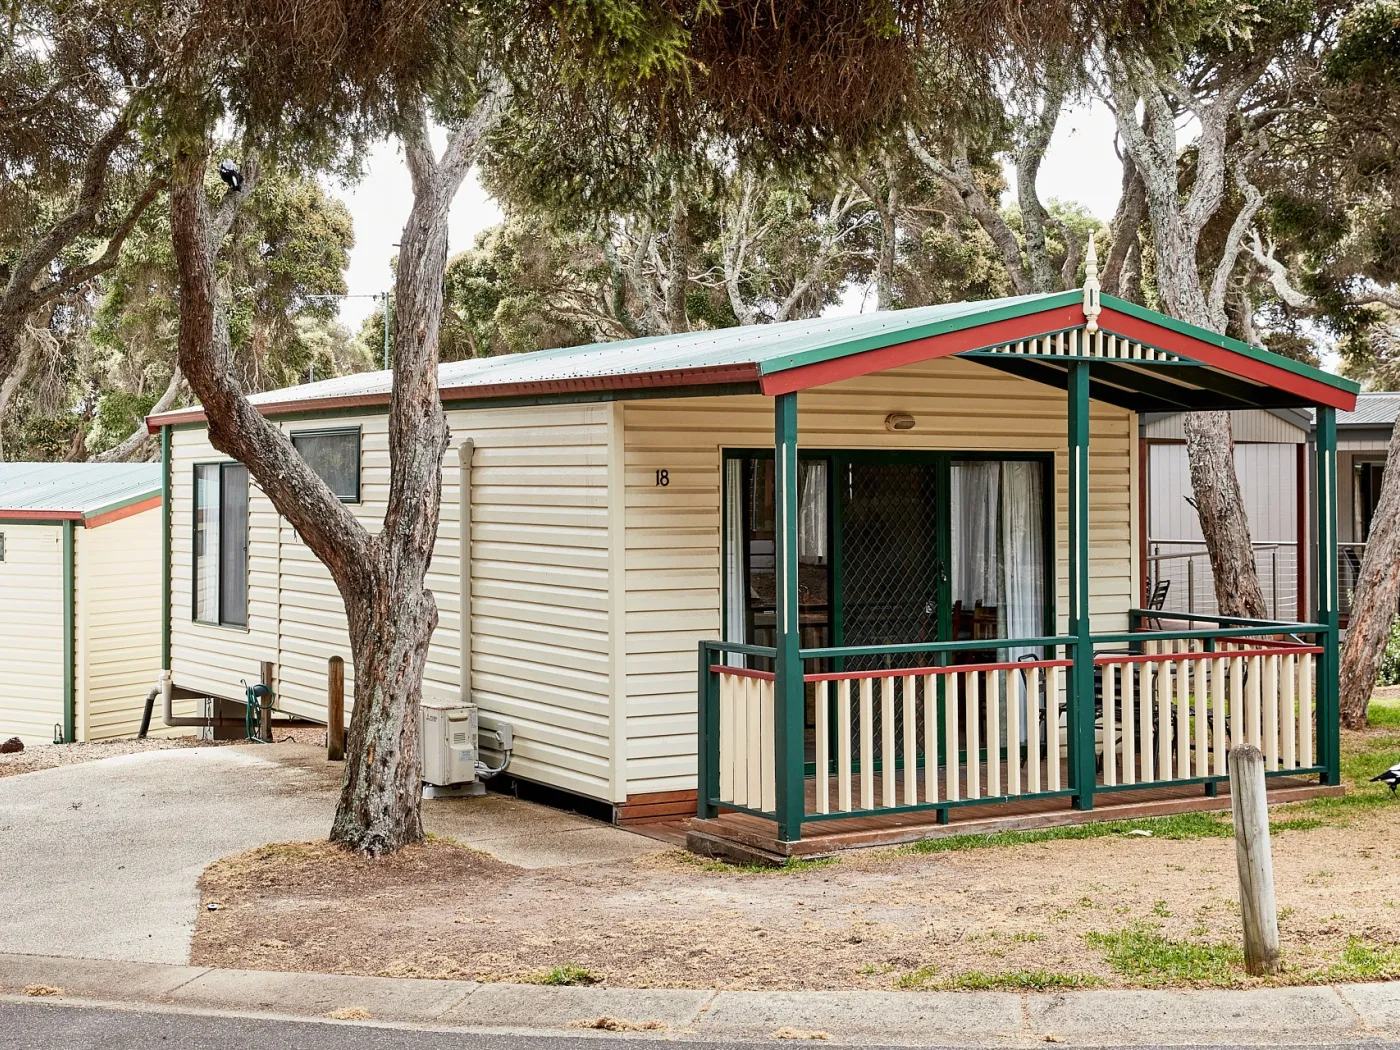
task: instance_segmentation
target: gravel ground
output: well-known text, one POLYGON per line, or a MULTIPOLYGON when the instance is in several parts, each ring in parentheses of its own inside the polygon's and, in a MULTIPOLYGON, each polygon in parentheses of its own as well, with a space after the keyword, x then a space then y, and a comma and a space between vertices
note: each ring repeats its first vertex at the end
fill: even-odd
POLYGON ((52 744, 28 745, 22 753, 0 754, 0 777, 4 777, 119 756, 167 749, 218 746, 214 743, 200 741, 191 736, 167 739, 149 738, 142 740, 130 738, 57 745, 52 744))
MULTIPOLYGON (((0 755, 0 778, 9 776, 125 755, 170 749, 243 745, 248 742, 239 740, 201 741, 192 736, 138 739, 128 738, 58 745, 51 744, 29 745, 22 752, 0 755)), ((285 725, 279 723, 274 726, 274 739, 280 743, 288 742, 324 746, 326 730, 323 726, 299 724, 285 725)))

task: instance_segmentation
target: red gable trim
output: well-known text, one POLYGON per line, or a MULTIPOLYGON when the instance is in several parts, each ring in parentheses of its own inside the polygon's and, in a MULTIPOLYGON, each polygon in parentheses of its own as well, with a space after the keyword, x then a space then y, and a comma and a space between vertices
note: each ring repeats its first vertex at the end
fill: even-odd
POLYGON ((85 519, 84 524, 87 529, 95 528, 160 507, 162 502, 162 496, 156 495, 145 500, 102 513, 85 519))
POLYGON ((764 395, 783 394, 963 352, 1032 338, 1081 326, 1084 322, 1082 309, 1078 304, 927 337, 765 375, 760 382, 764 395))
POLYGON ((1112 330, 1117 335, 1186 357, 1205 365, 1297 395, 1313 403, 1348 411, 1355 410, 1356 395, 1285 369, 1139 319, 1105 306, 1097 320, 1101 327, 1112 330))
MULTIPOLYGON (((1076 305, 919 339, 766 375, 761 382, 762 393, 770 396, 802 390, 907 365, 1083 326, 1082 308, 1076 305)), ((1355 409, 1356 395, 1268 363, 1105 307, 1099 317, 1099 326, 1127 339, 1142 343, 1297 396, 1306 401, 1349 411, 1355 409)))
POLYGON ((46 510, 38 509, 16 509, 12 510, 0 509, 0 518, 9 521, 30 521, 51 523, 67 520, 81 521, 83 516, 81 512, 75 511, 46 510))

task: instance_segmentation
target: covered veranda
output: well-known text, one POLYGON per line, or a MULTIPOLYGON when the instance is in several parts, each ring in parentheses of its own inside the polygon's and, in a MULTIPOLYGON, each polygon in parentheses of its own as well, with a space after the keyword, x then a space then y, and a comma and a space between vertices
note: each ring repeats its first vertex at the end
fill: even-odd
MULTIPOLYGON (((963 832, 1227 807, 1227 748, 1248 740, 1265 750, 1272 798, 1282 802, 1340 790, 1337 700, 1336 411, 1355 404, 1354 383, 1097 292, 1092 273, 1085 291, 886 314, 884 332, 755 361, 761 391, 773 402, 773 447, 726 459, 725 491, 742 485, 745 500, 726 499, 726 543, 743 545, 735 581, 726 580, 725 639, 701 642, 698 667, 698 804, 689 844, 701 852, 800 855, 963 832), (1313 406, 1317 410, 1316 489, 1310 531, 1320 569, 1314 616, 1294 622, 1161 615, 1142 594, 1120 611, 1125 630, 1093 631, 1089 614, 1096 552, 1090 536, 1090 402, 1141 412, 1313 406), (891 557, 912 587, 869 574, 876 561, 841 555, 864 459, 860 454, 801 446, 797 410, 803 392, 913 364, 954 356, 1064 391, 1069 496, 1062 537, 1049 510, 1042 565, 1067 550, 1067 614, 1015 615, 1015 563, 1003 564, 1001 602, 972 600, 977 538, 1002 521, 1026 471, 980 471, 976 455, 927 456, 927 475, 905 472, 893 483, 908 508, 927 502, 970 506, 984 482, 1000 485, 1000 519, 959 509, 929 533, 930 558, 891 557), (884 617, 853 631, 851 573, 866 572, 866 607, 882 592, 884 617), (832 574, 814 583, 811 535, 832 537, 832 574), (757 558, 750 521, 761 489, 772 524, 757 558)), ((902 550, 918 536, 885 530, 884 542, 902 550)))

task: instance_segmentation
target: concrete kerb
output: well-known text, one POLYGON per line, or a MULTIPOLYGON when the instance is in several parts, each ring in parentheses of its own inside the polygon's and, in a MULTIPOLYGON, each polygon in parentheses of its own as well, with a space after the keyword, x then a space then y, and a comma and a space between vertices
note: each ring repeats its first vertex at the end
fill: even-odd
POLYGON ((1330 987, 1187 991, 1087 990, 1064 993, 970 992, 761 992, 522 985, 237 970, 0 954, 0 998, 45 992, 45 1001, 117 1004, 125 1006, 309 1018, 341 1017, 393 1024, 500 1031, 583 1031, 588 1024, 609 1017, 645 1034, 714 1039, 771 1039, 783 1028, 792 1036, 823 1037, 833 1043, 924 1045, 1026 1045, 1051 1040, 1086 1046, 1114 1043, 1299 1045, 1400 1039, 1400 982, 1330 987))

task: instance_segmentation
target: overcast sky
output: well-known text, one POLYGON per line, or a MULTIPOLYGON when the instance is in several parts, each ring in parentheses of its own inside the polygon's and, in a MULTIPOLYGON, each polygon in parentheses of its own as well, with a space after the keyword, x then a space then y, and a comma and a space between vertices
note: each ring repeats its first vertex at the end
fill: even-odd
MULTIPOLYGON (((355 241, 346 278, 351 297, 342 302, 341 318, 354 332, 376 305, 371 297, 380 294, 392 285, 389 264, 411 205, 411 184, 397 143, 383 143, 373 152, 361 181, 350 187, 332 186, 331 190, 347 202, 354 220, 355 241)), ((1098 101, 1064 112, 1038 177, 1041 199, 1076 200, 1103 221, 1111 220, 1119 193, 1121 170, 1113 148, 1114 128, 1112 114, 1098 101)), ((473 175, 458 194, 450 216, 449 251, 455 253, 471 246, 477 233, 501 220, 502 214, 494 200, 487 196, 473 175)), ((857 289, 834 312, 854 312, 871 305, 857 289)))

